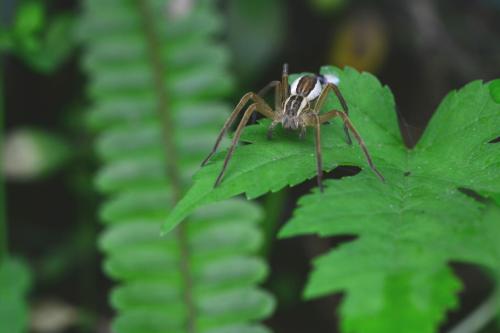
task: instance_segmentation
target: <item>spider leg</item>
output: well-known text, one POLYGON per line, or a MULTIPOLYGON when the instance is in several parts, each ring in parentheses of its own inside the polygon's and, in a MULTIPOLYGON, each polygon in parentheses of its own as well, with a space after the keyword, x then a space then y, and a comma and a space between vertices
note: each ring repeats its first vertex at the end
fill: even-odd
POLYGON ((323 173, 322 159, 321 146, 321 123, 320 118, 317 114, 313 114, 314 119, 315 133, 315 148, 316 152, 317 168, 317 178, 318 186, 321 192, 323 192, 324 188, 322 183, 323 173))
MULTIPOLYGON (((331 83, 328 83, 322 91, 320 96, 315 106, 315 109, 318 114, 325 103, 329 90, 333 91, 337 97, 346 115, 347 115, 349 114, 349 110, 346 102, 337 86, 331 83)), ((348 126, 344 124, 344 129, 346 140, 348 144, 352 144, 352 141, 349 134, 348 126)))
MULTIPOLYGON (((280 107, 281 95, 281 88, 280 86, 281 82, 277 80, 275 80, 270 82, 259 91, 258 94, 260 97, 264 97, 269 91, 270 90, 274 88, 275 92, 274 96, 275 106, 275 110, 278 110, 280 107)), ((256 113, 254 113, 251 118, 250 123, 254 123, 256 120, 256 113)))
MULTIPOLYGON (((274 83, 275 87, 275 112, 279 113, 282 112, 282 107, 289 95, 288 72, 288 65, 286 62, 283 66, 282 77, 281 82, 277 81, 270 82, 269 86, 274 83)), ((272 138, 274 129, 279 122, 274 120, 268 128, 267 137, 270 141, 272 138)), ((266 85, 261 91, 261 92, 268 87, 266 85)), ((261 95, 261 93, 258 94, 261 95)))
POLYGON ((281 85, 281 96, 280 105, 284 105, 283 104, 289 96, 289 92, 288 73, 288 64, 286 63, 284 63, 283 67, 281 85))
POLYGON ((265 116, 269 118, 274 119, 274 114, 272 110, 262 98, 253 92, 249 92, 242 97, 237 105, 229 117, 224 124, 209 155, 205 159, 200 166, 204 166, 211 158, 216 152, 219 147, 223 137, 227 131, 236 119, 239 114, 243 109, 243 108, 248 101, 251 100, 261 105, 262 112, 265 116))
POLYGON ((372 171, 373 171, 383 183, 385 180, 382 174, 378 170, 375 166, 369 153, 365 143, 361 136, 357 131, 346 113, 337 110, 333 110, 319 116, 320 123, 323 123, 337 116, 341 117, 343 121, 345 126, 352 132, 359 144, 372 171))
POLYGON ((264 115, 264 116, 272 118, 274 115, 268 106, 258 103, 254 103, 249 106, 245 112, 242 119, 239 124, 236 130, 230 147, 224 161, 222 169, 215 182, 214 187, 218 186, 221 182, 227 168, 229 162, 233 154, 242 132, 245 126, 253 113, 256 111, 264 115))
POLYGON ((280 106, 281 94, 280 96, 281 91, 281 87, 280 86, 281 82, 277 80, 274 80, 269 83, 258 92, 258 96, 264 97, 269 91, 270 90, 274 88, 275 90, 275 109, 276 109, 280 106))

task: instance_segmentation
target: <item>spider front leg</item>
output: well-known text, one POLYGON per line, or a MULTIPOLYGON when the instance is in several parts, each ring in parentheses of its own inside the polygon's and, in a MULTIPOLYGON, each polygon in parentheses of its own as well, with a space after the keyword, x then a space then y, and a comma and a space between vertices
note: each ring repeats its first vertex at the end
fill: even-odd
MULTIPOLYGON (((237 105, 229 117, 224 124, 221 130, 211 151, 202 163, 201 166, 205 166, 208 162, 217 151, 222 141, 222 139, 227 131, 231 126, 236 119, 239 114, 243 109, 244 106, 251 100, 262 105, 266 110, 270 109, 266 102, 258 95, 252 92, 249 92, 242 97, 237 105)), ((272 109, 271 112, 272 115, 272 109)))
POLYGON ((275 116, 272 110, 267 104, 259 103, 251 104, 245 112, 242 119, 239 124, 236 130, 230 147, 224 161, 222 169, 215 182, 214 187, 218 186, 222 180, 230 160, 231 159, 237 144, 244 128, 250 118, 252 114, 256 111, 260 113, 266 117, 270 118, 274 120, 275 116))
MULTIPOLYGON (((319 98, 315 106, 316 113, 319 113, 325 102, 328 94, 329 90, 333 91, 337 97, 346 115, 348 116, 349 110, 346 102, 337 86, 329 82, 323 89, 319 98)), ((344 124, 344 129, 346 141, 349 145, 353 144, 349 134, 348 126, 344 124)))
POLYGON ((372 159, 364 142, 360 135, 357 131, 346 113, 337 110, 333 110, 319 116, 320 123, 323 123, 337 116, 341 117, 344 123, 344 126, 352 132, 359 144, 372 171, 373 171, 383 183, 385 180, 383 176, 377 169, 372 161, 372 159))

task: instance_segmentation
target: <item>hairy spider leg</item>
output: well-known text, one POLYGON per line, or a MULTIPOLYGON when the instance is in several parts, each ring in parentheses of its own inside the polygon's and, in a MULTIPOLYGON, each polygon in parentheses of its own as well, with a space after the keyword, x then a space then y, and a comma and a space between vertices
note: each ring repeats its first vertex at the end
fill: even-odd
POLYGON ((258 92, 258 95, 262 97, 269 92, 269 90, 273 89, 274 87, 275 91, 275 97, 274 95, 275 101, 275 110, 277 110, 281 105, 281 85, 280 87, 281 82, 277 80, 274 80, 269 83, 258 92))
POLYGON ((205 166, 212 157, 216 152, 219 147, 223 137, 227 131, 236 119, 237 117, 249 100, 253 100, 256 103, 264 105, 263 109, 271 110, 271 116, 265 116, 274 119, 274 114, 273 116, 272 110, 262 98, 253 92, 249 92, 242 97, 237 105, 229 117, 224 124, 217 138, 212 150, 202 163, 201 166, 205 166))
POLYGON ((215 182, 214 187, 217 187, 221 182, 227 168, 229 162, 233 154, 242 132, 245 126, 253 113, 256 111, 260 113, 269 118, 274 119, 274 113, 270 107, 266 104, 258 103, 254 103, 249 106, 245 112, 242 119, 239 124, 236 130, 230 147, 225 158, 222 169, 215 182))
MULTIPOLYGON (((283 66, 281 85, 276 87, 275 108, 275 112, 280 113, 282 112, 282 108, 289 96, 288 68, 288 64, 286 62, 283 66)), ((274 129, 279 122, 280 121, 274 120, 268 128, 267 137, 269 140, 272 139, 274 129)))
MULTIPOLYGON (((325 87, 323 89, 319 98, 315 106, 316 111, 318 114, 321 110, 328 94, 328 91, 331 90, 334 92, 338 99, 344 111, 347 116, 349 115, 349 112, 347 104, 340 91, 337 86, 331 83, 327 83, 325 87)), ((352 144, 352 141, 349 134, 348 126, 344 124, 344 130, 346 138, 347 143, 350 145, 352 144)))
POLYGON ((281 89, 282 91, 280 103, 282 106, 289 96, 289 91, 288 72, 288 65, 286 62, 283 66, 282 76, 281 85, 281 89))
MULTIPOLYGON (((259 91, 258 94, 260 97, 264 97, 269 91, 270 90, 274 88, 275 92, 274 96, 275 110, 277 110, 280 108, 281 92, 281 88, 280 86, 281 82, 277 80, 275 80, 270 82, 259 91)), ((253 113, 250 123, 255 123, 257 114, 253 113)))
POLYGON ((324 188, 322 183, 323 173, 322 159, 321 144, 321 123, 320 118, 317 114, 313 114, 314 119, 315 131, 315 145, 317 165, 317 178, 318 186, 321 192, 323 192, 324 188))
POLYGON ((353 134, 358 142, 372 171, 376 174, 383 183, 385 180, 382 174, 378 170, 375 166, 369 153, 364 141, 358 132, 353 125, 348 116, 344 112, 337 110, 333 110, 319 116, 320 123, 324 123, 337 116, 342 118, 344 123, 353 134))

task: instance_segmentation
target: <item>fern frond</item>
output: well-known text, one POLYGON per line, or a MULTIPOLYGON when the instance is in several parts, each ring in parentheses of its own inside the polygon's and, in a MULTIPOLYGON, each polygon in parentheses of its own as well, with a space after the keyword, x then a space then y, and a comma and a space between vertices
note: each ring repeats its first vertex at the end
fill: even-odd
POLYGON ((80 29, 87 48, 84 63, 91 81, 88 91, 94 103, 89 123, 101 133, 95 146, 104 164, 96 178, 97 188, 109 197, 101 211, 101 216, 107 227, 100 240, 100 246, 106 254, 105 272, 121 284, 112 292, 111 301, 118 314, 114 322, 114 330, 119 333, 132 332, 268 332, 258 322, 272 311, 274 304, 271 296, 256 286, 267 274, 267 266, 255 254, 261 243, 261 236, 257 223, 261 217, 260 209, 255 205, 239 200, 225 201, 196 210, 176 233, 159 238, 160 225, 197 168, 227 114, 228 106, 219 100, 232 87, 232 81, 226 71, 228 56, 226 49, 214 42, 214 36, 220 30, 221 22, 214 10, 212 1, 198 1, 187 16, 180 18, 168 14, 168 2, 151 0, 131 1, 85 1, 85 15, 80 29))

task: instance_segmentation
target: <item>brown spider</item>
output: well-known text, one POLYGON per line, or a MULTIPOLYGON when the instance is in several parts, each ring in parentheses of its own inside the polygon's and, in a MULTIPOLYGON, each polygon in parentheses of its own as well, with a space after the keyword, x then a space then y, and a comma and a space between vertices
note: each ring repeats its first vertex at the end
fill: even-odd
POLYGON ((216 140, 214 147, 202 164, 203 167, 216 152, 224 135, 248 102, 252 100, 253 102, 246 110, 236 130, 221 171, 215 182, 214 187, 218 186, 221 182, 243 129, 255 111, 272 120, 268 133, 268 138, 271 139, 274 127, 280 122, 284 128, 295 130, 300 129, 300 138, 305 135, 306 127, 315 127, 315 143, 318 175, 317 179, 319 188, 323 192, 322 179, 323 174, 322 165, 320 125, 337 116, 342 117, 347 142, 351 144, 349 130, 354 135, 362 149, 370 167, 383 182, 384 178, 376 168, 362 138, 352 124, 348 116, 348 107, 336 84, 338 79, 334 76, 324 75, 305 75, 298 78, 289 86, 288 81, 288 65, 284 63, 281 81, 272 81, 257 94, 250 92, 245 94, 241 99, 230 116, 226 121, 216 140), (319 113, 330 90, 334 92, 339 100, 344 111, 332 110, 323 114, 319 113), (275 111, 270 107, 261 96, 274 87, 275 90, 275 111))

